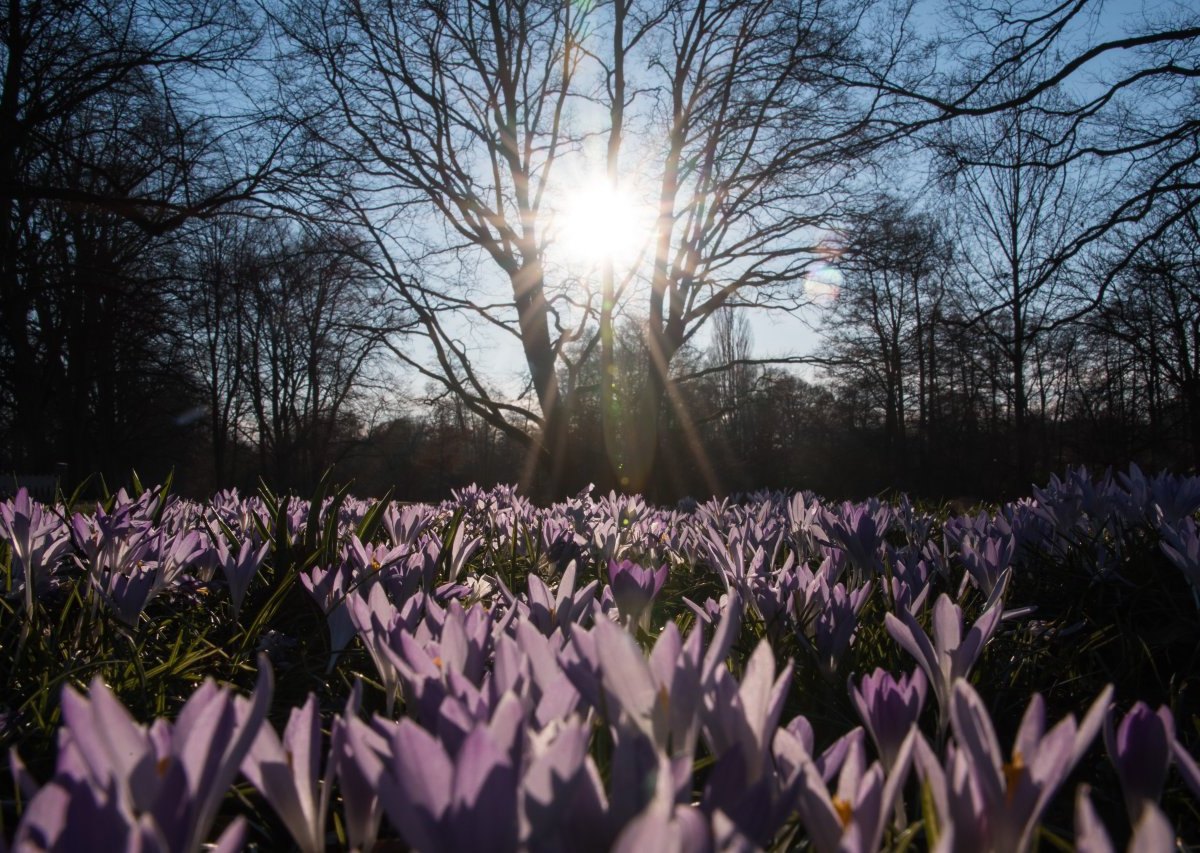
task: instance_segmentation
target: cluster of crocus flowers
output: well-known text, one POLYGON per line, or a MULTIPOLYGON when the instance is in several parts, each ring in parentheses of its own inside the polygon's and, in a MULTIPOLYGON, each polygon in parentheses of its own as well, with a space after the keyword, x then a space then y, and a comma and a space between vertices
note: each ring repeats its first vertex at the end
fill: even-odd
POLYGON ((186 850, 263 841, 261 825, 236 817, 242 797, 273 813, 299 850, 370 849, 392 837, 415 849, 756 849, 875 850, 900 838, 947 850, 1029 850, 1052 801, 1073 805, 1076 845, 1085 850, 1109 849, 1114 821, 1126 821, 1140 849, 1165 849, 1175 838, 1163 797, 1172 771, 1200 802, 1200 774, 1167 709, 1135 704, 1122 717, 1108 689, 1050 725, 1042 696, 1032 695, 1011 743, 1004 744, 976 685, 984 649, 1004 630, 1005 600, 1025 547, 1058 547, 1098 527, 1161 535, 1164 567, 1191 559, 1191 487, 1131 475, 1126 485, 1070 477, 992 516, 952 518, 942 529, 911 506, 823 505, 817 498, 763 495, 744 505, 714 501, 686 510, 658 510, 637 499, 577 497, 555 508, 539 509, 506 490, 467 489, 441 507, 371 507, 361 501, 265 504, 226 493, 209 506, 124 496, 104 511, 63 521, 23 495, 0 506, 0 536, 9 546, 9 594, 19 601, 73 571, 127 630, 148 624, 156 603, 202 584, 220 611, 246 623, 263 574, 319 525, 337 538, 296 576, 327 620, 330 672, 353 644, 381 692, 365 715, 358 687, 343 707, 324 707, 315 693, 273 713, 269 666, 247 699, 211 682, 199 687, 174 720, 134 721, 103 681, 63 691, 58 759, 53 777, 37 781, 16 761, 13 769, 27 801, 13 840, 22 849, 71 849, 87 831, 107 846, 186 850), (1071 772, 1085 772, 1102 730, 1127 814, 1098 816, 1087 785, 1068 790, 1071 772), (844 730, 795 714, 796 680, 803 674, 847 693, 844 730), (903 671, 856 671, 864 624, 890 649, 903 671), (663 605, 674 572, 686 573, 681 584, 715 591, 688 611, 663 605), (517 554, 534 572, 513 571, 517 554))
MULTIPOLYGON (((849 682, 849 699, 864 723, 818 751, 808 719, 783 717, 793 672, 762 639, 745 660, 738 678, 728 665, 743 622, 744 605, 735 591, 711 631, 699 621, 685 637, 669 622, 647 651, 623 617, 607 618, 595 605, 590 622, 546 633, 527 618, 451 601, 446 609, 419 593, 408 613, 388 615, 382 584, 375 581, 369 631, 378 633, 380 659, 392 666, 406 713, 364 718, 356 694, 341 713, 324 720, 314 695, 292 710, 280 734, 266 721, 272 693, 269 664, 261 660, 258 686, 247 700, 210 682, 198 688, 175 720, 139 725, 98 679, 86 694, 65 690, 57 771, 41 789, 18 764, 16 776, 31 797, 14 839, 20 849, 70 849, 84 834, 111 847, 195 850, 212 838, 216 817, 239 775, 258 791, 301 851, 322 851, 329 845, 330 812, 336 807, 349 846, 367 850, 391 832, 415 850, 634 849, 653 842, 675 849, 762 848, 805 838, 815 851, 871 851, 915 816, 905 807, 904 790, 917 778, 932 800, 924 837, 944 850, 1029 850, 1038 821, 1102 729, 1141 849, 1160 849, 1173 835, 1158 804, 1171 763, 1200 799, 1200 778, 1194 760, 1176 740, 1171 713, 1136 705, 1118 721, 1107 688, 1078 720, 1071 714, 1048 729, 1042 697, 1032 697, 1009 750, 1001 749, 988 709, 966 679, 955 676, 948 692, 949 736, 940 755, 919 725, 930 685, 923 668, 899 677, 880 669, 849 682), (697 776, 696 760, 711 755, 711 771, 697 776), (595 749, 603 742, 607 772, 601 775, 595 749)), ((1107 832, 1082 787, 1076 806, 1078 840, 1085 849, 1106 849, 1107 832)), ((220 831, 216 849, 236 849, 247 840, 248 824, 239 818, 220 831)))

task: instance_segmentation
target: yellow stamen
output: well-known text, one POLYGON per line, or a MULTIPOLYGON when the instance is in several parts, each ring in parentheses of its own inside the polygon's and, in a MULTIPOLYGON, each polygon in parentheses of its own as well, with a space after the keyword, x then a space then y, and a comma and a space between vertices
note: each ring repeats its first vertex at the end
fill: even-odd
POLYGON ((444 662, 440 656, 434 656, 433 661, 434 665, 440 669, 444 668, 444 662))
POLYGON ((1006 798, 1010 804, 1016 792, 1016 788, 1022 775, 1026 769, 1022 753, 1018 750, 1014 749, 1011 762, 1004 764, 1003 771, 1006 781, 1006 798))
POLYGON ((853 815, 853 808, 851 804, 839 796, 835 795, 832 799, 832 803, 841 823, 844 828, 848 827, 853 815))
POLYGON ((371 569, 374 571, 378 571, 382 568, 380 562, 376 559, 372 559, 371 564, 371 569))
POLYGON ((156 761, 156 772, 160 777, 164 777, 172 762, 171 756, 165 756, 156 761))

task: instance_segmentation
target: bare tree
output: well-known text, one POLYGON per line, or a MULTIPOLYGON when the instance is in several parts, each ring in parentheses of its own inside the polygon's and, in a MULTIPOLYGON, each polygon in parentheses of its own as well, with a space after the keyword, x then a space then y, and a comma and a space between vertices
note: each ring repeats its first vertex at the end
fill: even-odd
POLYGON ((826 310, 822 327, 831 352, 835 354, 834 375, 854 374, 864 391, 880 401, 883 414, 883 454, 890 472, 897 479, 913 467, 909 459, 909 420, 915 415, 915 433, 921 452, 914 461, 925 463, 925 447, 934 428, 941 344, 937 337, 946 300, 947 282, 953 268, 952 250, 942 224, 929 215, 912 210, 910 204, 893 197, 884 197, 873 211, 852 221, 837 261, 844 279, 826 310))
POLYGON ((1051 170, 1079 163, 1103 167, 1111 191, 1094 203, 1095 213, 1060 251, 1065 260, 1114 234, 1127 251, 1096 286, 1094 308, 1104 289, 1143 246, 1154 241, 1200 201, 1200 155, 1194 142, 1200 115, 1194 89, 1200 50, 1200 12, 1184 3, 1123 9, 1098 0, 1047 3, 1024 0, 952 0, 945 5, 938 39, 929 41, 923 59, 905 65, 906 75, 896 74, 894 66, 867 63, 846 74, 858 86, 912 108, 898 132, 908 134, 949 124, 971 126, 984 117, 1018 112, 1040 116, 1041 141, 1033 163, 1051 170), (1166 199, 1174 199, 1172 218, 1155 217, 1155 230, 1135 228, 1166 199))
POLYGON ((273 481, 311 487, 337 456, 335 444, 353 424, 355 411, 383 345, 383 329, 393 329, 398 322, 394 301, 385 293, 363 260, 363 248, 350 233, 322 231, 291 235, 281 226, 266 249, 264 273, 250 278, 252 289, 247 296, 248 317, 242 324, 242 378, 248 397, 262 469, 272 474, 273 481))
POLYGON ((713 314, 708 360, 711 366, 725 368, 714 375, 716 396, 715 403, 727 440, 740 450, 746 446, 752 427, 749 421, 753 414, 750 404, 755 381, 762 368, 751 363, 753 346, 753 335, 746 314, 726 305, 713 314))
MULTIPOLYGON (((10 411, 9 448, 14 465, 43 467, 59 459, 45 415, 47 389, 58 387, 59 371, 83 375, 94 369, 67 342, 69 334, 88 335, 105 359, 125 345, 134 324, 126 322, 140 306, 152 314, 162 291, 145 292, 162 271, 147 270, 158 238, 192 217, 208 215, 232 199, 252 196, 273 172, 279 139, 264 121, 253 121, 239 86, 258 37, 245 5, 202 2, 156 3, 151 0, 99 0, 85 3, 7 0, 0 9, 0 311, 6 356, 2 379, 10 411), (66 329, 61 320, 97 318, 102 304, 115 320, 104 327, 66 329), (86 254, 106 242, 112 250, 105 262, 86 254), (71 231, 79 228, 91 231, 86 250, 71 231), (114 261, 133 258, 140 269, 114 267, 114 261), (118 284, 136 280, 142 289, 138 295, 118 284)), ((104 404, 103 424, 114 424, 110 416, 132 400, 104 404)), ((66 430, 87 422, 67 418, 60 426, 66 430)), ((142 360, 144 374, 152 376, 155 362, 142 360)))
MULTIPOLYGON (((1136 357, 1135 371, 1127 378, 1132 384, 1142 372, 1145 391, 1144 404, 1137 409, 1137 420, 1146 419, 1152 436, 1159 439, 1165 431, 1181 436, 1190 447, 1193 466, 1200 463, 1200 216, 1192 209, 1179 217, 1177 207, 1189 205, 1187 199, 1178 199, 1175 205, 1162 205, 1161 216, 1173 220, 1173 226, 1159 239, 1143 248, 1116 283, 1103 310, 1089 320, 1089 326, 1103 338, 1115 340, 1127 357, 1136 357), (1169 419, 1179 422, 1174 430, 1167 429, 1169 419)), ((1131 371, 1118 369, 1110 372, 1125 376, 1131 371)), ((1157 228, 1157 223, 1148 223, 1147 228, 1157 228)))
POLYGON ((347 210, 376 236, 389 279, 421 322, 430 360, 398 345, 399 358, 462 399, 471 410, 530 447, 552 469, 565 452, 572 402, 558 379, 561 366, 572 389, 570 345, 592 328, 606 366, 601 372, 602 418, 630 427, 608 433, 635 489, 644 486, 652 472, 664 404, 672 399, 671 361, 721 306, 792 310, 805 302, 802 280, 825 230, 835 224, 852 193, 854 172, 870 151, 879 105, 850 94, 837 72, 860 45, 871 9, 862 4, 768 0, 662 0, 594 5, 502 0, 372 0, 364 3, 295 4, 281 20, 307 91, 329 97, 308 103, 312 131, 361 172, 344 201, 347 210), (588 170, 644 198, 656 212, 639 262, 602 264, 599 288, 553 258, 555 215, 588 170), (532 393, 532 405, 496 391, 465 338, 467 318, 520 346, 532 393), (612 382, 612 325, 628 311, 646 317, 647 381, 636 400, 617 399, 612 382), (604 155, 588 160, 589 140, 601 141, 604 155), (506 284, 501 294, 486 285, 497 277, 506 284), (434 214, 423 228, 404 224, 434 214))
POLYGON ((1039 338, 1072 322, 1093 306, 1096 295, 1091 280, 1070 264, 1078 255, 1078 239, 1102 213, 1103 184, 1085 161, 1048 162, 1046 154, 1063 122, 1053 112, 1071 110, 1071 105, 1059 97, 1033 105, 1022 105, 971 123, 952 126, 938 141, 957 214, 957 238, 964 260, 960 296, 970 328, 990 337, 1003 355, 1006 374, 1002 383, 1008 397, 1014 440, 1014 482, 1024 487, 1031 473, 1029 425, 1029 357, 1039 338))
POLYGON ((183 316, 179 327, 192 364, 192 374, 203 396, 208 420, 213 481, 217 485, 234 481, 239 462, 238 451, 241 441, 251 439, 248 429, 252 408, 247 391, 246 349, 253 321, 252 298, 258 284, 269 274, 271 248, 278 238, 270 223, 229 214, 210 220, 188 229, 180 250, 178 295, 183 316))

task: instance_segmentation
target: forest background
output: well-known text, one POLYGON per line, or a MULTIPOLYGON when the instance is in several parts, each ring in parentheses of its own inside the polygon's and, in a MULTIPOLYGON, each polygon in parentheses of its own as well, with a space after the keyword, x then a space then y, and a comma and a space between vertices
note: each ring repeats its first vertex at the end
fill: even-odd
POLYGON ((193 0, 6 1, 0 23, 0 471, 77 482, 94 472, 120 483, 134 469, 151 482, 172 471, 187 493, 233 486, 310 489, 329 468, 358 494, 434 500, 467 483, 515 482, 545 500, 594 484, 665 500, 779 486, 848 497, 892 487, 936 498, 1013 496, 1072 463, 1194 470, 1200 455, 1200 12, 1184 3, 777 0, 334 0, 252 3, 193 0))

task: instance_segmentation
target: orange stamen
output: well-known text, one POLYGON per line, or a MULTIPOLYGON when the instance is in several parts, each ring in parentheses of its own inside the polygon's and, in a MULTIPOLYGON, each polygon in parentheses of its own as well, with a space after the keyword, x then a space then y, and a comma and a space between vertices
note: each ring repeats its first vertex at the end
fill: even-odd
POLYGON ((841 823, 844 828, 848 827, 853 815, 853 808, 851 804, 839 796, 835 795, 832 799, 832 803, 841 823))

